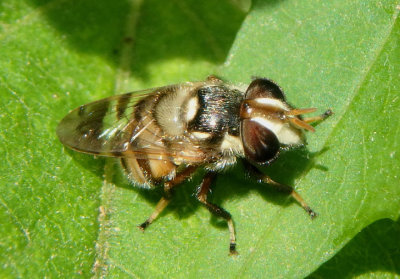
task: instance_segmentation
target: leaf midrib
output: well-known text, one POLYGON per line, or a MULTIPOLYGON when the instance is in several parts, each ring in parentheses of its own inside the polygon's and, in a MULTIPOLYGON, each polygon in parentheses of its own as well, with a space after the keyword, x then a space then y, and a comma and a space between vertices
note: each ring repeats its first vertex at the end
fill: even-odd
MULTIPOLYGON (((110 231, 110 224, 105 215, 109 214, 112 209, 113 201, 113 194, 115 190, 115 185, 111 182, 114 175, 114 163, 110 160, 107 159, 104 167, 104 178, 100 193, 100 207, 98 213, 99 226, 98 229, 98 237, 96 241, 95 254, 93 266, 94 277, 103 278, 107 275, 111 263, 108 252, 109 248, 108 240, 109 235, 106 233, 110 231)), ((132 44, 122 44, 120 59, 116 72, 115 79, 114 94, 117 94, 125 90, 124 83, 130 75, 132 62, 132 54, 134 49, 134 45, 136 37, 137 25, 143 0, 131 0, 130 5, 130 11, 126 19, 124 37, 129 38, 132 44)))

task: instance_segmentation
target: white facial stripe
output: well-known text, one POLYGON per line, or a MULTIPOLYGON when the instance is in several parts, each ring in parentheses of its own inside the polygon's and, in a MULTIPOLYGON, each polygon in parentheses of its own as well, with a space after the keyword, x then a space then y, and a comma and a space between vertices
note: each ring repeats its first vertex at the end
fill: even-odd
POLYGON ((301 130, 298 129, 291 126, 287 123, 282 122, 281 120, 269 119, 261 117, 255 117, 250 120, 254 121, 267 128, 275 134, 281 144, 292 145, 298 145, 303 144, 302 138, 301 135, 301 130))
POLYGON ((254 99, 255 102, 273 107, 277 107, 283 110, 288 111, 289 109, 287 105, 283 102, 280 100, 272 98, 258 98, 254 99))
POLYGON ((195 97, 193 97, 188 101, 187 106, 187 110, 186 119, 188 122, 194 119, 194 117, 195 117, 199 107, 198 99, 195 97))

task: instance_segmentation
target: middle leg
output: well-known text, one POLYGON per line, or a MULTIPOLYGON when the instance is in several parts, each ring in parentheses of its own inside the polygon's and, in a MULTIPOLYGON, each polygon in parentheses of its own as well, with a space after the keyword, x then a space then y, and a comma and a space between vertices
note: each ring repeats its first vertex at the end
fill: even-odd
POLYGON ((194 173, 197 167, 195 166, 189 166, 184 170, 176 175, 176 176, 173 180, 165 182, 164 185, 164 195, 157 204, 155 209, 148 219, 140 225, 138 227, 142 230, 144 231, 158 216, 166 207, 169 203, 171 199, 172 193, 173 188, 180 184, 194 173))

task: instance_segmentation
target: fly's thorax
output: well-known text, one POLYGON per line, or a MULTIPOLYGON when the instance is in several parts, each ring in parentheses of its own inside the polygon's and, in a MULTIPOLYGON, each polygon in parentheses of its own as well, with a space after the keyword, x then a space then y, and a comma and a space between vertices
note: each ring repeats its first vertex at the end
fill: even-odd
POLYGON ((240 104, 243 98, 243 92, 224 84, 206 83, 191 85, 182 85, 173 92, 161 96, 154 108, 154 117, 157 123, 165 134, 164 141, 173 145, 177 138, 180 144, 187 142, 186 149, 190 150, 194 146, 206 152, 219 153, 219 149, 234 150, 242 149, 239 137, 240 120, 239 118, 240 104), (233 136, 237 140, 232 140, 233 136))
POLYGON ((236 89, 232 89, 226 85, 222 84, 210 84, 205 82, 195 86, 191 84, 183 84, 176 88, 171 92, 160 94, 156 104, 154 105, 153 112, 154 117, 157 123, 168 136, 183 136, 188 133, 194 133, 199 139, 203 139, 207 137, 204 133, 208 133, 212 135, 222 134, 221 132, 227 131, 233 135, 239 135, 239 117, 240 103, 243 98, 243 93, 236 89))

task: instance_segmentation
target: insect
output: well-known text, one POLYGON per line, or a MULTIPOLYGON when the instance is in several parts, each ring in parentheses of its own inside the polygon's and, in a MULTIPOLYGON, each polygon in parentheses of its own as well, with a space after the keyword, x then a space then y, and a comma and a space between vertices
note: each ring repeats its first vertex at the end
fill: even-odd
POLYGON ((57 130, 58 137, 63 144, 75 150, 86 153, 119 158, 125 171, 134 184, 147 188, 153 188, 158 185, 162 186, 165 193, 148 219, 139 226, 143 231, 151 224, 170 202, 174 188, 193 175, 197 168, 204 168, 206 173, 196 194, 197 199, 208 208, 210 212, 226 220, 230 234, 229 254, 236 254, 236 240, 234 224, 230 213, 221 207, 208 201, 208 196, 213 180, 219 172, 240 160, 257 180, 271 185, 292 196, 313 219, 317 215, 292 187, 276 182, 256 167, 271 164, 277 157, 281 150, 304 145, 304 130, 315 131, 309 123, 323 120, 332 114, 331 109, 316 117, 303 118, 302 114, 314 112, 315 108, 299 109, 291 107, 286 101, 282 89, 269 79, 255 78, 245 90, 226 83, 212 75, 204 82, 189 82, 110 97, 81 106, 68 114, 60 123, 57 130))

